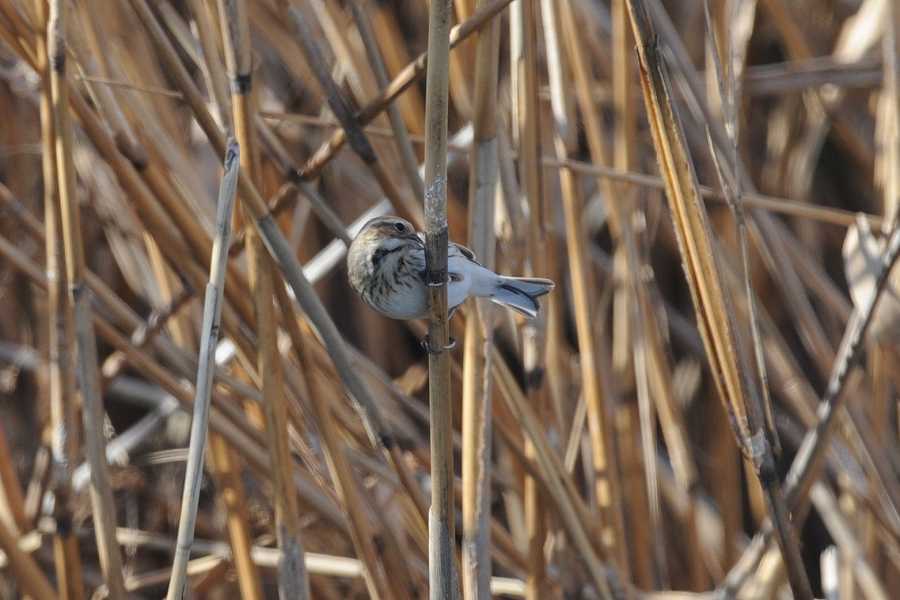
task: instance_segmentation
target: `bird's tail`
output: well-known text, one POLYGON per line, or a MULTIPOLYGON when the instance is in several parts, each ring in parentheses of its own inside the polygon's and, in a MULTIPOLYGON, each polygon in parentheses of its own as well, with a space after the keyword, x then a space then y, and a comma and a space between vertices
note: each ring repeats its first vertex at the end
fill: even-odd
POLYGON ((538 278, 524 278, 500 276, 498 285, 491 299, 495 303, 509 307, 530 318, 536 318, 540 307, 536 299, 550 292, 554 287, 554 282, 548 279, 538 278))

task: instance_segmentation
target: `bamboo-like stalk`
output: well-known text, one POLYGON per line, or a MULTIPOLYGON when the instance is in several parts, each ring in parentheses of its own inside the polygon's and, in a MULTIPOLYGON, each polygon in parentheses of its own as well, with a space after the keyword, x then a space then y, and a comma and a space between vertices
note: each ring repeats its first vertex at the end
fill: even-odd
POLYGON ((218 338, 227 261, 227 250, 231 229, 231 214, 234 203, 240 166, 239 157, 240 150, 236 143, 231 143, 224 164, 224 172, 217 204, 217 231, 214 243, 209 282, 206 288, 200 352, 198 362, 197 383, 188 460, 186 470, 175 555, 167 595, 167 600, 180 600, 184 594, 187 566, 192 546, 208 427, 210 399, 212 393, 214 353, 218 338))
MULTIPOLYGON (((251 536, 246 496, 234 450, 220 434, 210 431, 210 470, 217 484, 222 490, 221 496, 227 512, 226 522, 233 560, 242 600, 261 600, 263 596, 262 587, 258 571, 251 557, 251 536)), ((219 57, 219 32, 214 24, 216 9, 215 3, 201 0, 191 0, 190 6, 195 20, 204 55, 204 74, 219 111, 219 119, 231 130, 227 124, 232 123, 231 100, 227 92, 227 81, 224 67, 219 57)))
MULTIPOLYGON (((640 381, 637 407, 623 406, 616 411, 629 425, 638 427, 640 435, 630 435, 628 439, 620 437, 618 441, 627 447, 621 451, 633 455, 632 471, 627 478, 624 466, 621 481, 632 480, 634 492, 623 490, 623 494, 638 495, 630 500, 633 510, 629 510, 629 555, 634 563, 632 573, 636 584, 648 588, 652 581, 663 576, 665 555, 658 550, 661 544, 653 543, 651 535, 663 531, 655 526, 660 507, 653 500, 658 494, 654 456, 655 448, 649 450, 645 444, 638 447, 638 440, 652 437, 640 425, 641 414, 650 412, 645 396, 647 381, 640 381), (653 572, 654 561, 658 570, 653 572)), ((614 372, 627 388, 637 382, 636 377, 646 376, 647 372, 635 373, 642 367, 647 367, 647 361, 638 366, 637 359, 642 352, 654 353, 655 348, 648 342, 656 325, 652 311, 648 316, 650 320, 642 330, 642 311, 633 309, 644 289, 630 274, 639 263, 629 239, 617 248, 616 266, 627 283, 616 287, 613 300, 613 322, 612 359, 614 372)), ((633 89, 634 53, 625 0, 613 0, 610 8, 612 24, 611 36, 613 101, 615 116, 612 133, 614 137, 612 160, 617 170, 631 170, 636 154, 636 124, 633 89)), ((637 196, 637 191, 624 185, 606 186, 607 191, 616 190, 617 196, 632 202, 637 196)), ((627 214, 632 212, 632 206, 625 205, 618 212, 627 214)), ((661 400, 655 393, 654 399, 661 400)), ((642 219, 647 215, 639 213, 642 219)))
POLYGON ((116 600, 125 597, 121 558, 115 538, 115 506, 106 463, 105 442, 102 426, 104 413, 98 383, 96 342, 89 315, 91 298, 91 293, 84 283, 85 262, 72 152, 72 129, 68 114, 69 94, 66 69, 66 45, 67 8, 62 0, 51 0, 47 25, 47 58, 50 66, 51 110, 53 114, 58 189, 68 289, 68 301, 74 316, 77 353, 77 370, 83 404, 82 410, 85 448, 91 468, 91 499, 97 543, 101 565, 110 596, 116 600))
MULTIPOLYGON (((490 598, 491 561, 490 521, 491 491, 492 404, 490 351, 493 335, 493 309, 487 301, 477 301, 475 309, 467 314, 464 351, 462 417, 462 550, 461 573, 463 597, 468 600, 485 600, 490 598)), ((474 138, 473 151, 470 156, 469 246, 487 268, 494 268, 494 206, 498 174, 497 138, 497 87, 500 33, 497 19, 479 35, 475 55, 474 113, 473 118, 474 138)))
MULTIPOLYGON (((624 0, 612 0, 610 9, 612 24, 612 68, 613 102, 615 117, 613 128, 614 141, 613 164, 618 170, 631 170, 634 154, 636 121, 634 117, 632 83, 633 48, 624 0)), ((633 378, 632 351, 633 343, 631 329, 634 321, 629 317, 632 303, 630 286, 624 285, 616 289, 613 304, 613 367, 617 375, 629 381, 633 378)), ((616 186, 622 196, 630 200, 634 197, 634 191, 625 186, 616 186)))
POLYGON ((428 351, 429 409, 432 495, 429 513, 429 597, 433 600, 450 600, 459 596, 455 570, 455 525, 453 491, 453 424, 450 397, 450 342, 447 297, 448 268, 447 179, 447 125, 451 4, 450 0, 432 0, 429 15, 426 92, 425 194, 424 198, 425 220, 426 279, 428 287, 429 316, 426 343, 428 351))
MULTIPOLYGON (((293 464, 288 445, 288 423, 281 363, 277 345, 278 326, 273 304, 274 285, 281 285, 280 280, 274 281, 275 270, 252 223, 249 219, 247 223, 248 272, 253 299, 258 341, 257 368, 262 380, 263 409, 265 414, 268 447, 274 469, 273 478, 276 538, 282 551, 282 561, 278 570, 278 588, 280 599, 295 598, 306 600, 310 597, 309 581, 305 569, 296 496, 291 488, 293 464)), ((226 62, 231 80, 233 119, 237 140, 242 149, 241 169, 252 181, 259 181, 259 159, 254 127, 254 106, 249 23, 244 0, 220 0, 219 7, 222 34, 225 44, 226 62)))

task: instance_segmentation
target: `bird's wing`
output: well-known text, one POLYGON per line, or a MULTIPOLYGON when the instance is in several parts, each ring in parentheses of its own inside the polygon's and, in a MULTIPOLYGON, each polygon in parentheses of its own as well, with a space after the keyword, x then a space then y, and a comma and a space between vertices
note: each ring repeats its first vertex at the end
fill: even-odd
POLYGON ((465 258, 475 263, 480 265, 477 260, 474 252, 470 249, 462 245, 457 243, 452 242, 449 244, 451 253, 454 248, 460 252, 465 258))

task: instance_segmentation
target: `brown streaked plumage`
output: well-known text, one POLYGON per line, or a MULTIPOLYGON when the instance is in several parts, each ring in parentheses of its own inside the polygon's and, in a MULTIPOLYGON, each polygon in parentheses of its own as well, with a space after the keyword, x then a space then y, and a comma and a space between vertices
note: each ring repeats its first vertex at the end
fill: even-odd
MULTIPOLYGON (((347 255, 348 275, 351 286, 370 307, 389 317, 403 320, 424 317, 428 309, 428 298, 425 277, 425 249, 423 239, 408 222, 398 217, 378 217, 368 222, 352 242, 347 255)), ((499 275, 480 265, 471 251, 463 246, 450 242, 448 249, 448 308, 452 312, 469 297, 486 297, 497 303, 511 308, 530 318, 537 317, 539 305, 536 299, 552 290, 555 285, 549 279, 508 277, 499 275)))

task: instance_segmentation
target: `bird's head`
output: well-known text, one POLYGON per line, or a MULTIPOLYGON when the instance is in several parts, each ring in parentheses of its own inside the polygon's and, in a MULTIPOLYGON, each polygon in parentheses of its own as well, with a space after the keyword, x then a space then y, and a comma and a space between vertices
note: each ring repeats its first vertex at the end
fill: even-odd
POLYGON ((385 250, 392 250, 405 244, 410 240, 418 240, 414 227, 408 221, 395 216, 376 217, 366 223, 354 240, 354 246, 357 242, 364 243, 370 253, 378 249, 385 250))
POLYGON ((396 254, 399 249, 419 239, 412 225, 407 221, 401 218, 393 216, 385 216, 373 219, 366 223, 354 239, 348 251, 347 261, 351 282, 355 287, 369 275, 375 272, 385 257, 396 254))

